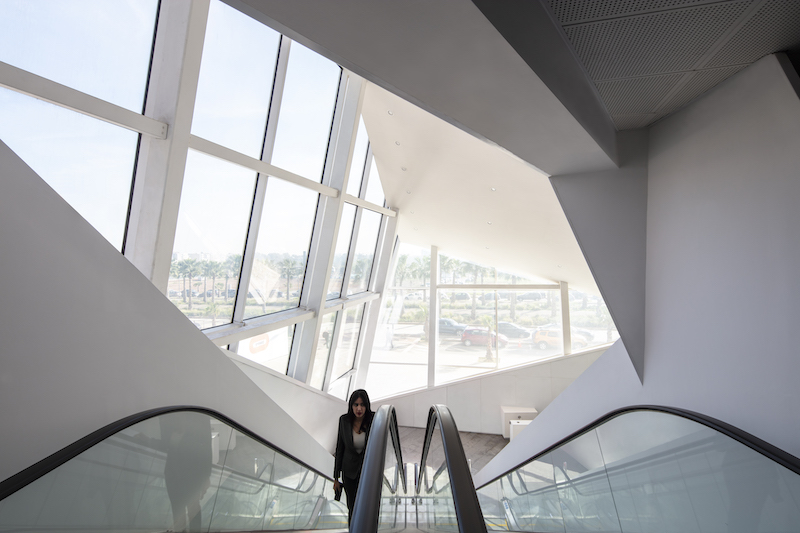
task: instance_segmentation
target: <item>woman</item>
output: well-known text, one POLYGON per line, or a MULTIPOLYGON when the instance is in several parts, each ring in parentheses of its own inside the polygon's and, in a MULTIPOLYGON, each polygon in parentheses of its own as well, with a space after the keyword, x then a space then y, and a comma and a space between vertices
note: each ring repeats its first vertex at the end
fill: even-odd
POLYGON ((347 413, 341 416, 339 420, 338 435, 335 458, 334 480, 334 488, 337 492, 343 486, 346 496, 348 511, 348 521, 350 521, 358 487, 368 435, 374 414, 370 407, 370 400, 365 390, 359 389, 352 393, 349 400, 347 413), (338 481, 340 473, 342 474, 342 482, 338 481))

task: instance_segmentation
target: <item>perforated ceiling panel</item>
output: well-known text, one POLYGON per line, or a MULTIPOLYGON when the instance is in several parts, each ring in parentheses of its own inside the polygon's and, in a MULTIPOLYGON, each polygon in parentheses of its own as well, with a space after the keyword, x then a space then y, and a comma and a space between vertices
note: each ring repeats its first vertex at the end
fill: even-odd
POLYGON ((746 67, 746 65, 739 65, 739 66, 719 68, 700 71, 693 73, 687 83, 678 90, 662 108, 672 110, 678 109, 723 81, 746 67))
POLYGON ((800 0, 539 0, 550 7, 554 19, 558 21, 587 72, 618 129, 632 129, 646 126, 678 109, 753 62, 770 53, 800 48, 800 0))
POLYGON ((569 26, 565 28, 566 33, 593 80, 597 81, 627 77, 690 70, 747 7, 745 2, 705 5, 695 8, 621 18, 600 22, 569 26))
POLYGON ((626 114, 624 115, 651 113, 665 97, 683 75, 679 73, 667 75, 628 79, 597 83, 597 86, 609 112, 613 115, 626 114))
POLYGON ((766 55, 774 52, 794 48, 800 40, 800 0, 774 0, 769 2, 765 2, 732 38, 720 50, 706 66, 713 67, 737 64, 750 63, 766 55))
POLYGON ((693 6, 711 3, 719 3, 720 0, 592 0, 549 0, 552 10, 562 25, 566 25, 594 20, 639 14, 667 9, 693 6))

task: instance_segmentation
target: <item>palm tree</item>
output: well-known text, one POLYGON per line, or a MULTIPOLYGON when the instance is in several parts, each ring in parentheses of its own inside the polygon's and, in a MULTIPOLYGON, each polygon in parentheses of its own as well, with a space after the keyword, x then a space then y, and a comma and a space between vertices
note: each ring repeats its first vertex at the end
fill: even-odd
POLYGON ((409 275, 410 271, 408 264, 408 254, 403 254, 398 257, 395 269, 395 286, 402 287, 405 278, 409 275))
POLYGON ((216 261, 209 261, 211 260, 202 262, 202 272, 204 276, 204 302, 207 302, 206 293, 207 295, 206 281, 208 277, 212 277, 212 303, 215 303, 216 283, 216 277, 221 276, 224 272, 223 265, 216 261))
POLYGON ((231 254, 226 259, 222 266, 223 268, 225 279, 225 289, 224 293, 226 302, 228 301, 229 283, 229 278, 238 278, 243 256, 239 254, 231 254))
MULTIPOLYGON (((170 267, 170 271, 169 275, 171 279, 176 279, 181 277, 177 260, 173 260, 170 267)), ((182 296, 185 304, 186 299, 185 294, 185 278, 184 283, 182 296)), ((169 289, 168 292, 169 295, 169 289)))
POLYGON ((205 314, 208 316, 210 315, 212 319, 212 327, 216 326, 216 319, 219 314, 221 310, 219 305, 218 305, 212 301, 212 303, 206 306, 205 314))
POLYGON ((286 291, 285 296, 287 300, 290 298, 290 285, 292 277, 298 272, 298 262, 288 257, 280 261, 276 266, 282 277, 286 278, 286 291))
POLYGON ((178 262, 178 271, 183 278, 183 291, 185 296, 186 292, 185 286, 187 277, 190 281, 190 285, 188 295, 188 309, 192 309, 193 305, 192 294, 193 292, 191 283, 193 279, 200 271, 200 265, 198 261, 194 259, 186 259, 178 262))
POLYGON ((429 285, 430 279, 431 260, 429 256, 426 255, 415 259, 410 266, 410 273, 414 279, 420 279, 423 290, 423 300, 427 300, 425 287, 429 285))

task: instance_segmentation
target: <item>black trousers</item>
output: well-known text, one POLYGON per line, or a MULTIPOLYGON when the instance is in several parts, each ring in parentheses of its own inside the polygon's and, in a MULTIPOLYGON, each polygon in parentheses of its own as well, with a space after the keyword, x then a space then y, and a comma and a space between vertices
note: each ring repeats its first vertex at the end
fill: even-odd
POLYGON ((359 483, 359 478, 351 479, 343 475, 342 477, 348 511, 348 525, 352 518, 352 513, 358 487, 359 483))

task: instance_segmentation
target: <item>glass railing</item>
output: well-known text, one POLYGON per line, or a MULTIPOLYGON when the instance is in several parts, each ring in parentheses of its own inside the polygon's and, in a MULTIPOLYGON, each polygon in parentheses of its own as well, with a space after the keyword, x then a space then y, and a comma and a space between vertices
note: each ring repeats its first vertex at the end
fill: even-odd
POLYGON ((434 405, 429 412, 428 421, 417 483, 417 528, 424 531, 465 532, 485 532, 486 528, 476 496, 471 476, 455 422, 448 408, 442 405, 434 405))
POLYGON ((487 527, 493 530, 544 532, 779 532, 800 531, 800 470, 797 459, 753 437, 720 422, 691 413, 649 408, 618 413, 477 490, 487 527))
POLYGON ((118 428, 110 435, 77 451, 67 460, 53 459, 61 465, 36 475, 34 480, 11 492, 5 481, 2 488, 8 495, 0 501, 0 531, 26 531, 101 530, 105 532, 174 531, 245 531, 309 529, 342 529, 347 527, 347 509, 343 504, 328 499, 333 493, 331 480, 264 442, 224 417, 204 410, 190 409, 157 413, 118 428))
POLYGON ((377 530, 388 532, 400 531, 406 528, 406 503, 407 485, 394 406, 384 405, 377 410, 374 416, 365 454, 359 486, 356 497, 350 531, 354 532, 373 533, 377 530))

